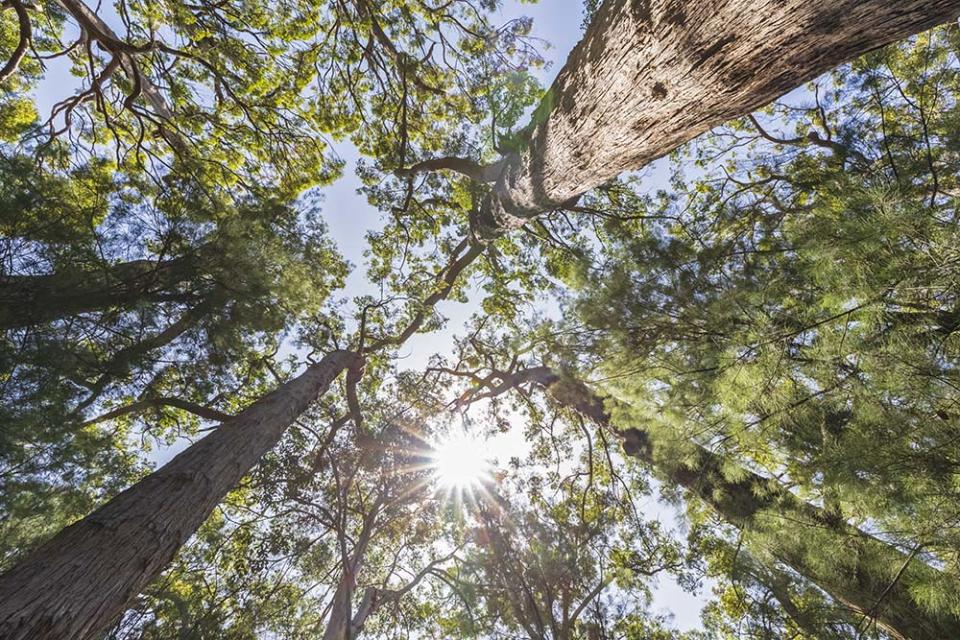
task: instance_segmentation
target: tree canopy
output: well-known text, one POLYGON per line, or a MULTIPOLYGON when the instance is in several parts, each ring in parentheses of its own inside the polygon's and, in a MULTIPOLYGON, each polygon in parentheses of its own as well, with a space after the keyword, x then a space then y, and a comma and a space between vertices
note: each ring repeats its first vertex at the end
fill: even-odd
POLYGON ((710 16, 688 3, 606 1, 583 6, 583 38, 550 86, 547 48, 527 10, 496 0, 112 2, 6 0, 0 10, 0 636, 178 640, 193 638, 529 638, 533 640, 918 639, 960 638, 960 212, 960 2, 909 2, 895 12, 885 2, 724 0, 710 16), (353 205, 325 197, 350 170, 359 184, 353 205), (345 219, 363 245, 333 240, 345 219), (796 30, 773 37, 784 19, 796 30))

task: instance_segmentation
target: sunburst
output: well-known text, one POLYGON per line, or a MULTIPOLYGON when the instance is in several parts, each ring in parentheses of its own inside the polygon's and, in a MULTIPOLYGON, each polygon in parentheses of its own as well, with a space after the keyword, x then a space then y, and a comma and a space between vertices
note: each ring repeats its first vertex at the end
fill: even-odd
POLYGON ((431 463, 439 488, 451 497, 457 500, 474 498, 476 493, 482 490, 484 483, 491 480, 491 467, 487 445, 484 441, 464 431, 456 431, 434 445, 430 454, 431 463))

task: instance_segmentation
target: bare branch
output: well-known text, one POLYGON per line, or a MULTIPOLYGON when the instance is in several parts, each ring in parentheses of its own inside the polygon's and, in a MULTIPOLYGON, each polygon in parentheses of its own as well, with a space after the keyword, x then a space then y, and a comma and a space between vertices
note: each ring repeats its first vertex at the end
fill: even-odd
POLYGON ((223 422, 234 417, 233 415, 208 407, 178 398, 170 397, 157 397, 142 399, 127 405, 122 406, 84 422, 81 426, 88 426, 116 418, 124 415, 140 413, 149 409, 164 406, 174 407, 188 412, 207 420, 223 422))
POLYGON ((5 65, 0 71, 0 84, 15 72, 30 46, 32 38, 32 24, 26 6, 19 0, 5 0, 2 5, 4 8, 8 7, 12 7, 17 14, 19 25, 19 41, 17 46, 5 65))
POLYGON ((492 183, 498 178, 503 167, 503 160, 485 165, 470 159, 453 156, 442 157, 424 160, 406 168, 399 168, 394 171, 394 175, 400 178, 408 178, 420 173, 446 170, 456 172, 482 183, 492 183))

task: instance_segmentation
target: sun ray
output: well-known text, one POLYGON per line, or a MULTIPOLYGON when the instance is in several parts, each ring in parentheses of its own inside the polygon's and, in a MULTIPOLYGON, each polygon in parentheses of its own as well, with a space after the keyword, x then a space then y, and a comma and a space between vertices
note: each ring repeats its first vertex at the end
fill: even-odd
POLYGON ((483 483, 491 478, 490 465, 485 442, 465 432, 456 432, 434 445, 430 455, 431 463, 440 489, 446 494, 446 498, 459 504, 463 502, 465 497, 472 497, 473 492, 481 487, 483 483))

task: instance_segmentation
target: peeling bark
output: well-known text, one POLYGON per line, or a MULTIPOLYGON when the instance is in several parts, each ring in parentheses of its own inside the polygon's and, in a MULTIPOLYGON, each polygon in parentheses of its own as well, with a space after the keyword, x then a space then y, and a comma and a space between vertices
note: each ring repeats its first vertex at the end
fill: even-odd
POLYGON ((919 586, 936 584, 948 578, 924 562, 834 517, 822 509, 801 500, 774 480, 743 469, 739 471, 740 480, 732 481, 723 473, 724 461, 720 456, 700 447, 694 463, 668 465, 655 454, 655 444, 643 428, 637 427, 623 429, 613 425, 602 398, 581 382, 560 375, 547 367, 534 367, 505 378, 503 383, 510 386, 530 382, 541 385, 555 402, 580 413, 598 425, 612 430, 621 437, 625 453, 650 465, 664 478, 698 496, 728 522, 743 530, 765 534, 766 551, 848 607, 867 618, 873 618, 879 627, 898 640, 941 640, 945 638, 960 638, 960 620, 950 617, 936 617, 921 606, 914 594, 919 586), (809 559, 822 554, 821 543, 823 534, 830 535, 831 545, 842 558, 835 567, 825 569, 809 559), (812 535, 797 538, 792 532, 782 532, 783 522, 791 522, 793 527, 809 527, 812 535), (834 570, 853 566, 851 571, 834 570))
POLYGON ((354 365, 359 357, 349 352, 332 352, 297 377, 274 390, 166 464, 83 519, 63 531, 0 577, 0 636, 6 640, 86 639, 95 637, 124 611, 129 602, 168 565, 178 550, 241 479, 275 445, 289 426, 346 368, 354 365))
POLYGON ((602 184, 625 171, 636 170, 722 122, 753 111, 814 77, 873 49, 956 18, 960 13, 960 0, 715 0, 707 3, 688 0, 606 0, 597 11, 582 41, 576 46, 531 120, 523 149, 503 159, 504 170, 473 222, 475 235, 489 240, 602 184))

